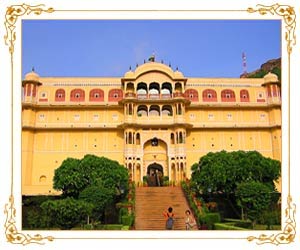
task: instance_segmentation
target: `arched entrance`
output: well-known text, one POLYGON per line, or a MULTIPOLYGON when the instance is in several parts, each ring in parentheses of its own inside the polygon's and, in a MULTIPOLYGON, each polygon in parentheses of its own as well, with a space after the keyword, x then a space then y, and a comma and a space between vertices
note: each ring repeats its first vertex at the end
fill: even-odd
POLYGON ((160 164, 156 163, 153 163, 149 165, 147 169, 147 178, 148 176, 147 183, 148 181, 148 186, 162 186, 163 184, 163 168, 160 164))

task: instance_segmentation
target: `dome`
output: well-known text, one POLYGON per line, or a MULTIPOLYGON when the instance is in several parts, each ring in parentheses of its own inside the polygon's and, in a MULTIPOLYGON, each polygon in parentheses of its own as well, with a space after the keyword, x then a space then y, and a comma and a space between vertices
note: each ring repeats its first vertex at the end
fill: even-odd
POLYGON ((38 83, 39 79, 39 75, 38 74, 33 71, 35 70, 32 70, 32 71, 26 74, 25 76, 25 80, 28 81, 37 81, 38 83))
POLYGON ((267 83, 274 83, 278 82, 278 78, 276 74, 270 72, 264 76, 264 81, 265 85, 267 83))
POLYGON ((177 78, 183 78, 184 77, 182 73, 183 72, 181 72, 177 70, 174 72, 174 77, 177 78))
POLYGON ((126 77, 124 78, 133 78, 134 76, 134 71, 133 73, 130 69, 130 71, 127 71, 124 76, 126 77))

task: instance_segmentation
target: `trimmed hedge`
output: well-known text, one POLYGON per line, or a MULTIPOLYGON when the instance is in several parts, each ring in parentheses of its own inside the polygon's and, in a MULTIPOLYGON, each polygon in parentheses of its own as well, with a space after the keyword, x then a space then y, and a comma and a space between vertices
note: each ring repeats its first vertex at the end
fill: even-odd
POLYGON ((230 222, 230 224, 235 226, 236 227, 244 228, 249 229, 251 229, 252 225, 250 220, 246 220, 232 219, 225 219, 225 222, 229 222, 229 223, 227 223, 225 224, 229 225, 230 222))
POLYGON ((102 229, 107 230, 121 230, 123 226, 124 225, 118 224, 108 224, 103 226, 105 227, 102 229))
POLYGON ((214 229, 217 230, 249 230, 244 228, 243 228, 227 224, 221 223, 215 223, 214 225, 214 229))

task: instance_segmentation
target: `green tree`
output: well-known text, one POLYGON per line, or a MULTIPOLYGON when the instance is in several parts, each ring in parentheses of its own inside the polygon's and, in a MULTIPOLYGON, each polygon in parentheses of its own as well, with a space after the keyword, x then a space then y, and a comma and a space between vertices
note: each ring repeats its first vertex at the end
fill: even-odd
POLYGON ((104 157, 99 157, 92 155, 85 155, 83 159, 80 160, 72 158, 68 158, 64 161, 60 167, 55 170, 53 181, 53 187, 55 190, 62 191, 63 196, 67 197, 71 196, 72 197, 77 198, 82 191, 89 186, 94 185, 101 182, 104 187, 109 188, 114 190, 118 187, 123 186, 125 190, 128 190, 128 171, 121 165, 117 162, 104 157))
POLYGON ((206 193, 210 190, 214 192, 221 192, 227 194, 234 193, 238 184, 244 182, 248 182, 252 180, 262 182, 267 185, 275 191, 275 186, 274 181, 278 180, 280 176, 280 163, 279 161, 264 157, 258 151, 236 151, 232 152, 220 151, 221 152, 210 153, 200 158, 199 164, 194 164, 192 167, 192 176, 191 181, 194 188, 195 186, 199 192, 206 193))
POLYGON ((102 219, 100 218, 102 218, 105 211, 105 208, 113 202, 116 194, 116 192, 114 189, 106 188, 103 185, 99 184, 97 185, 93 185, 89 186, 80 193, 79 198, 79 199, 89 203, 93 205, 93 211, 92 218, 97 221, 102 219))
POLYGON ((68 196, 74 197, 78 197, 80 191, 84 189, 87 185, 88 184, 86 179, 82 176, 79 165, 80 164, 80 160, 72 158, 66 158, 68 159, 64 160, 59 168, 55 169, 53 181, 53 188, 56 190, 62 191, 63 196, 67 197, 68 196))
POLYGON ((128 181, 129 177, 127 169, 116 161, 114 161, 104 157, 98 157, 94 155, 86 155, 80 160, 71 158, 67 158, 58 169, 55 170, 54 181, 53 187, 57 190, 62 191, 63 197, 71 197, 82 202, 92 205, 92 215, 91 220, 97 221, 102 218, 105 211, 108 207, 112 207, 114 202, 119 201, 122 197, 120 190, 123 189, 124 193, 124 198, 128 190, 128 181))
MULTIPOLYGON (((251 196, 242 196, 242 190, 239 191, 239 198, 237 195, 237 188, 242 189, 243 185, 248 185, 248 183, 260 183, 256 185, 258 191, 262 189, 264 193, 273 194, 277 194, 271 196, 272 200, 265 196, 264 205, 269 206, 276 203, 279 197, 274 182, 279 179, 281 170, 281 165, 279 161, 262 156, 258 151, 236 151, 232 152, 220 151, 221 152, 210 153, 200 158, 199 163, 192 166, 192 171, 191 186, 199 192, 208 195, 209 191, 212 192, 222 193, 231 204, 235 204, 239 203, 243 213, 246 204, 245 200, 251 196), (265 187, 269 190, 264 190, 265 187), (259 186, 261 183, 263 187, 259 186)), ((265 208, 259 206, 254 199, 249 205, 253 208, 251 211, 246 210, 247 214, 255 221, 257 217, 256 211, 261 211, 265 208)), ((234 212, 238 215, 238 210, 234 212)))
POLYGON ((251 182, 246 182, 238 184, 236 191, 237 203, 241 208, 244 212, 247 218, 249 218, 252 222, 252 228, 254 228, 256 221, 260 218, 261 214, 269 208, 272 197, 273 190, 268 186, 260 182, 254 181, 249 181, 251 182))
POLYGON ((268 73, 266 71, 261 69, 262 70, 260 70, 254 74, 250 75, 249 78, 262 78, 268 73))
POLYGON ((57 200, 51 201, 53 200, 46 201, 41 204, 42 209, 44 214, 51 218, 52 223, 62 229, 67 230, 72 228, 82 222, 86 220, 88 216, 90 216, 92 212, 93 206, 91 203, 86 202, 82 200, 77 200, 72 197, 68 197, 61 200, 57 200))
POLYGON ((104 187, 114 189, 118 188, 121 186, 126 190, 128 190, 128 178, 129 178, 127 169, 116 161, 103 157, 98 157, 94 155, 85 155, 83 159, 80 161, 79 168, 81 174, 81 178, 87 181, 86 187, 90 185, 98 184, 100 182, 104 187))

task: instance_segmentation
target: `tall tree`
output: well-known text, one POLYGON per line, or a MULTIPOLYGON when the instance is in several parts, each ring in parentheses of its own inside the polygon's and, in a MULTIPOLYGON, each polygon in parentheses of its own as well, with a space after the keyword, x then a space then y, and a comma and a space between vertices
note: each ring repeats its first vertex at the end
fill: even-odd
MULTIPOLYGON (((85 155, 81 160, 72 158, 68 158, 62 163, 60 167, 55 170, 54 181, 53 188, 62 192, 62 196, 64 199, 57 202, 42 204, 44 208, 49 211, 55 211, 56 207, 70 206, 70 212, 66 214, 66 221, 69 217, 70 221, 76 213, 72 209, 72 204, 75 204, 74 201, 78 203, 83 208, 91 209, 92 213, 90 213, 88 209, 88 216, 92 215, 91 219, 96 221, 102 218, 106 208, 121 198, 120 191, 122 188, 125 196, 128 190, 128 181, 129 177, 127 169, 116 161, 114 161, 104 157, 100 157, 93 155, 85 155)), ((75 223, 71 221, 68 223, 72 226, 75 223)))
POLYGON ((268 186, 260 182, 254 181, 247 182, 241 183, 237 186, 236 195, 237 199, 237 203, 245 214, 247 219, 248 217, 252 222, 252 229, 256 223, 257 219, 260 217, 262 213, 268 209, 271 201, 272 197, 273 190, 268 186))
POLYGON ((192 185, 202 192, 207 194, 208 190, 225 193, 234 193, 239 183, 253 181, 263 182, 266 185, 275 191, 275 186, 274 182, 279 179, 281 171, 280 162, 276 160, 262 156, 258 151, 237 151, 231 152, 221 151, 214 153, 210 153, 200 158, 199 164, 194 164, 192 167, 192 185))
POLYGON ((122 185, 126 190, 128 187, 128 172, 125 167, 121 165, 117 162, 104 157, 98 157, 94 155, 86 155, 81 160, 72 158, 68 158, 62 163, 60 167, 55 170, 55 174, 53 180, 53 186, 55 190, 62 191, 64 196, 69 196, 77 198, 82 191, 89 186, 94 185, 100 182, 104 187, 113 189, 118 188, 122 185))
POLYGON ((67 158, 67 159, 63 161, 60 167, 56 169, 54 173, 53 184, 53 188, 56 190, 62 191, 63 196, 67 197, 68 196, 74 197, 78 197, 79 193, 88 185, 87 181, 82 175, 79 167, 80 161, 79 159, 71 158, 67 158))

